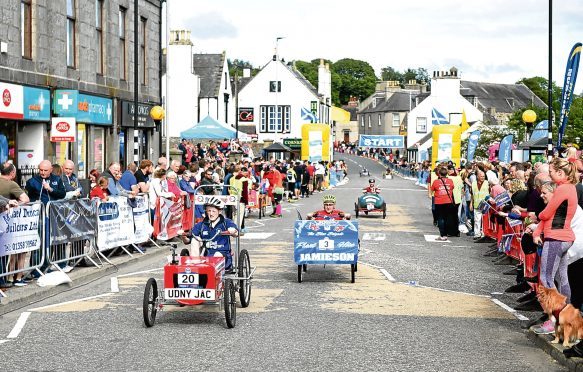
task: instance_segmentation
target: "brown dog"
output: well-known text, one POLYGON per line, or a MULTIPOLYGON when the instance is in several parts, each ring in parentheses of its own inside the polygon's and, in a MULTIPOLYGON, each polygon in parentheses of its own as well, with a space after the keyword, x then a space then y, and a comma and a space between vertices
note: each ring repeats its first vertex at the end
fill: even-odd
POLYGON ((537 290, 537 297, 545 313, 555 317, 555 338, 551 343, 559 343, 562 335, 563 342, 563 346, 570 347, 572 340, 583 339, 583 318, 578 309, 567 303, 567 297, 559 293, 556 288, 546 288, 542 285, 538 285, 537 290))

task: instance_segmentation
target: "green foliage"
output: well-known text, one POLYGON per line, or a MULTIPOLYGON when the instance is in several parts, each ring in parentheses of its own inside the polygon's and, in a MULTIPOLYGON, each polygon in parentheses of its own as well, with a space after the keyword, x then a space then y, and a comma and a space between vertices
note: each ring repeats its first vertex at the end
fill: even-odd
POLYGON ((346 58, 335 62, 331 67, 332 71, 339 76, 335 86, 334 77, 332 80, 332 89, 338 89, 339 103, 346 104, 349 100, 350 96, 356 96, 360 101, 374 93, 377 79, 373 68, 367 62, 353 59, 346 58))
POLYGON ((243 76, 243 70, 248 67, 251 71, 251 77, 254 77, 261 70, 252 66, 250 62, 237 59, 231 60, 227 59, 229 74, 232 78, 236 76, 241 77, 243 76))
POLYGON ((386 81, 398 81, 401 83, 404 81, 402 73, 396 70, 392 67, 388 66, 381 69, 381 80, 386 81))
MULTIPOLYGON (((533 105, 529 105, 529 106, 523 109, 515 111, 511 116, 508 123, 508 127, 510 131, 516 134, 515 143, 524 141, 527 128, 526 124, 522 121, 522 115, 525 111, 529 109, 534 111, 537 115, 537 119, 530 129, 530 133, 532 133, 532 129, 541 121, 547 119, 548 115, 548 110, 545 108, 541 108, 533 105)), ((553 132, 556 133, 556 128, 554 128, 553 132)))
POLYGON ((384 81, 398 81, 402 88, 406 84, 411 80, 415 80, 419 83, 423 83, 428 84, 430 80, 429 74, 425 68, 420 67, 416 69, 408 68, 403 72, 399 72, 392 67, 388 66, 381 69, 381 79, 384 81))
MULTIPOLYGON (((490 125, 489 123, 483 123, 486 125, 480 129, 481 133, 476 150, 475 149, 474 159, 483 159, 487 160, 489 155, 488 152, 488 147, 495 142, 500 142, 503 137, 514 132, 511 130, 499 128, 499 127, 490 125)), ((467 158, 467 145, 468 139, 463 140, 461 145, 463 156, 467 158)))

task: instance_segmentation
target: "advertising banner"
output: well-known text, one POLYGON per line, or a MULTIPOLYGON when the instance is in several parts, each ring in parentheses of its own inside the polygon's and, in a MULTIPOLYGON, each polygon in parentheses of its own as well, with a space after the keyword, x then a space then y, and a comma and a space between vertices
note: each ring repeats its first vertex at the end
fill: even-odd
POLYGON ((449 133, 443 133, 439 134, 438 141, 438 145, 437 158, 441 161, 448 161, 452 159, 452 149, 453 135, 449 133))
POLYGON ((380 148, 404 148, 404 136, 400 135, 359 135, 359 147, 380 148))
POLYGON ((93 239, 96 229, 96 205, 88 199, 79 199, 75 200, 69 200, 51 201, 48 208, 50 245, 54 245, 83 240, 88 239, 93 239))
POLYGON ((76 90, 56 90, 54 94, 54 99, 53 104, 54 112, 60 116, 68 116, 75 117, 80 122, 87 124, 96 124, 111 125, 113 116, 113 103, 112 99, 80 93, 76 90))
POLYGON ((142 243, 148 241, 153 231, 153 228, 149 220, 149 203, 147 195, 137 195, 134 199, 132 210, 133 214, 134 224, 134 232, 135 238, 133 243, 137 244, 142 243))
POLYGON ((24 116, 23 111, 23 86, 5 83, 0 82, 0 93, 2 98, 2 102, 0 105, 0 118, 15 119, 23 119, 24 116))
POLYGON ((28 87, 23 87, 24 104, 23 111, 24 120, 39 121, 44 121, 48 122, 50 119, 50 92, 48 89, 44 89, 28 87))
POLYGON ((254 120, 254 108, 245 108, 242 107, 238 108, 238 118, 239 122, 253 122, 254 120))
POLYGON ((50 142, 75 142, 76 138, 76 122, 74 117, 54 117, 51 119, 51 123, 50 142))
POLYGON ((559 123, 560 124, 558 133, 557 148, 560 148, 568 120, 570 108, 573 98, 573 92, 575 85, 578 72, 580 58, 582 46, 582 43, 576 43, 573 47, 569 55, 566 70, 561 100, 561 109, 559 123))
POLYGON ((168 240, 182 234, 182 215, 184 211, 184 205, 182 199, 175 201, 164 198, 159 198, 155 213, 155 218, 157 221, 159 227, 159 231, 154 231, 155 235, 158 240, 168 240))
POLYGON ((359 247, 358 246, 358 221, 346 221, 326 220, 320 221, 298 220, 295 222, 294 237, 294 259, 296 264, 357 264, 359 247))
POLYGON ((481 132, 478 130, 472 132, 469 137, 468 140, 467 161, 471 162, 472 161, 474 160, 474 156, 479 140, 481 132))
POLYGON ((97 206, 97 246, 100 251, 134 243, 134 223, 132 209, 129 204, 126 197, 118 196, 110 196, 107 202, 99 202, 97 206))
POLYGON ((17 207, 0 214, 0 256, 22 253, 40 249, 41 245, 41 238, 38 229, 41 216, 41 204, 33 204, 31 205, 17 207))
POLYGON ((513 139, 513 135, 508 135, 504 137, 500 143, 499 148, 498 158, 500 162, 510 163, 511 159, 511 151, 513 139))
MULTIPOLYGON (((154 121, 150 115, 150 110, 155 106, 151 104, 142 103, 138 103, 137 118, 138 119, 137 124, 138 128, 155 128, 156 126, 154 121)), ((121 112, 121 127, 134 127, 134 117, 135 113, 134 102, 122 101, 120 106, 121 112)))

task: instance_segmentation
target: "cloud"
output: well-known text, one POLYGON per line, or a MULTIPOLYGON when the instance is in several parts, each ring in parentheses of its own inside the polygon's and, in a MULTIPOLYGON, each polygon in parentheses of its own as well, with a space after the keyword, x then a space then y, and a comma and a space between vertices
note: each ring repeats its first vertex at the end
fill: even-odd
POLYGON ((191 30, 192 37, 202 40, 226 38, 236 38, 239 33, 237 27, 227 20, 220 14, 217 12, 209 12, 207 13, 197 14, 196 16, 189 18, 184 21, 184 27, 191 30))

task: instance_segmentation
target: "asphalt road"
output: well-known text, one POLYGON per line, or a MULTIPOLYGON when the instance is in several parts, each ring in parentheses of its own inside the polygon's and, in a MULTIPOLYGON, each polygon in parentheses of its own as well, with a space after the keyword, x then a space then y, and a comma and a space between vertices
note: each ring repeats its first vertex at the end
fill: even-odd
POLYGON ((386 220, 379 216, 360 217, 361 254, 355 284, 350 284, 350 269, 345 266, 310 266, 303 283, 297 283, 297 267, 294 263, 292 228, 298 209, 303 215, 320 207, 322 192, 294 203, 284 203, 284 219, 259 219, 252 215, 248 221, 248 233, 240 244, 250 251, 252 265, 258 267, 254 278, 250 307, 237 310, 237 328, 227 330, 223 314, 213 307, 197 308, 184 307, 159 313, 156 325, 152 329, 143 326, 141 305, 145 282, 151 276, 161 283, 161 271, 141 272, 160 268, 165 260, 163 251, 115 273, 120 291, 112 294, 110 276, 0 317, 0 337, 7 337, 23 313, 30 313, 18 337, 0 340, 0 369, 8 371, 33 370, 85 371, 166 370, 300 371, 313 370, 454 371, 560 371, 565 369, 528 340, 516 317, 492 301, 492 296, 511 306, 517 296, 492 295, 513 284, 513 278, 501 274, 509 267, 493 265, 490 259, 483 257, 486 246, 472 243, 469 238, 451 238, 450 242, 427 241, 425 236, 438 234, 432 222, 426 190, 400 178, 382 180, 383 167, 370 160, 339 154, 349 165, 349 183, 327 192, 337 195, 339 208, 353 212, 355 201, 369 177, 359 177, 360 166, 365 166, 377 180, 389 207, 386 220))

